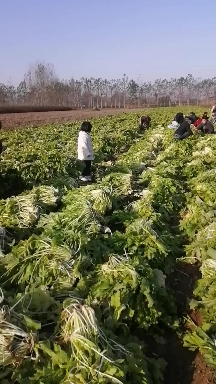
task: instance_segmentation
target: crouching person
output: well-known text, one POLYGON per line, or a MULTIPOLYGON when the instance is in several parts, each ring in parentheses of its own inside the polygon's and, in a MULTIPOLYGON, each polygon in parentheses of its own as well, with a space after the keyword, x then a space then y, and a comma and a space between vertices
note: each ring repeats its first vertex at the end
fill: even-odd
POLYGON ((202 135, 207 134, 214 134, 214 127, 211 121, 210 122, 207 118, 203 118, 201 124, 199 124, 196 128, 196 130, 202 134, 202 135))
POLYGON ((197 119, 194 124, 193 123, 195 129, 197 129, 197 128, 201 123, 202 125, 202 120, 205 119, 205 120, 209 120, 209 118, 207 112, 204 112, 201 118, 199 116, 197 119))
POLYGON ((140 120, 140 124, 139 127, 140 131, 143 131, 148 130, 151 125, 151 120, 150 116, 146 115, 147 116, 141 116, 140 120))
POLYGON ((198 118, 194 112, 190 112, 190 115, 188 117, 191 122, 191 124, 193 124, 194 126, 194 124, 197 120, 198 118))
POLYGON ((91 164, 94 159, 94 154, 91 137, 90 134, 92 127, 91 123, 86 121, 84 121, 81 126, 78 138, 78 159, 82 161, 84 164, 84 168, 80 177, 81 182, 82 181, 87 182, 91 181, 91 164))
POLYGON ((172 122, 172 123, 167 126, 170 129, 178 130, 176 129, 179 128, 179 126, 183 123, 184 119, 183 113, 180 112, 176 114, 172 122))
POLYGON ((176 115, 176 120, 179 124, 179 126, 176 130, 174 136, 174 138, 178 140, 182 140, 188 137, 193 134, 191 128, 190 129, 191 122, 188 118, 188 122, 184 117, 182 113, 180 113, 176 115))

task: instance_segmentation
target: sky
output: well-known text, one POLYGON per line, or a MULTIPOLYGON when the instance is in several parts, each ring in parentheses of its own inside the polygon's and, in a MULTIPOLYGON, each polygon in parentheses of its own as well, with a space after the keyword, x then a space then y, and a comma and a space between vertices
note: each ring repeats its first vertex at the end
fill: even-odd
POLYGON ((29 67, 37 62, 52 63, 60 79, 89 77, 113 79, 120 78, 126 73, 130 79, 145 81, 185 76, 189 73, 196 77, 204 78, 216 76, 216 50, 214 46, 216 31, 216 0, 79 0, 1 0, 1 33, 0 82, 18 84, 23 78, 24 73, 28 71, 29 67))

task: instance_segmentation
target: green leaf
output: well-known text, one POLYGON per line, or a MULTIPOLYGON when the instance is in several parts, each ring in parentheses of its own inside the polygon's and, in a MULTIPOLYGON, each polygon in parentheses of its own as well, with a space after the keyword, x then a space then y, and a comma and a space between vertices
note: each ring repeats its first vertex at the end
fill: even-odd
POLYGON ((206 332, 210 330, 211 330, 212 326, 213 325, 209 323, 205 323, 205 321, 202 325, 202 328, 204 332, 206 332))
POLYGON ((135 311, 131 308, 130 307, 128 311, 128 315, 131 319, 134 315, 135 311))
POLYGON ((27 327, 32 330, 37 331, 41 329, 41 324, 37 322, 36 322, 28 317, 24 315, 24 319, 27 327))
POLYGON ((116 318, 116 320, 119 320, 120 317, 122 312, 123 311, 127 308, 126 307, 123 303, 121 306, 115 309, 114 314, 116 318))
POLYGON ((114 376, 116 374, 117 368, 118 367, 112 366, 106 370, 106 373, 112 376, 114 376))
POLYGON ((194 299, 191 299, 190 304, 190 309, 195 310, 193 309, 197 308, 198 304, 198 301, 194 299))
POLYGON ((81 373, 76 374, 75 376, 80 382, 81 383, 86 384, 86 383, 85 379, 81 373))
POLYGON ((120 291, 117 291, 116 293, 111 296, 111 301, 110 303, 112 307, 117 308, 121 306, 121 302, 120 291))
POLYGON ((216 250, 215 250, 211 248, 210 247, 207 251, 207 255, 215 260, 216 260, 216 250))
POLYGON ((69 359, 67 353, 63 351, 59 345, 55 344, 54 345, 54 351, 51 349, 49 343, 43 342, 39 344, 39 346, 41 350, 49 356, 51 357, 53 366, 57 366, 61 367, 67 365, 69 361, 69 359))

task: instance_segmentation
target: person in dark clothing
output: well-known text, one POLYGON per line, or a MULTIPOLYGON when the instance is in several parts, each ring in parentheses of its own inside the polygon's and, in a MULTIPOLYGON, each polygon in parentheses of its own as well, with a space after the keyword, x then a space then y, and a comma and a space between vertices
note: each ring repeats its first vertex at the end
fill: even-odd
POLYGON ((214 128, 213 124, 209 120, 205 118, 206 119, 202 119, 202 122, 197 126, 196 130, 202 133, 203 134, 214 134, 214 128))
POLYGON ((184 119, 183 113, 178 113, 175 118, 178 123, 180 124, 176 131, 175 130, 174 138, 178 140, 182 140, 188 137, 193 134, 191 129, 190 127, 190 123, 184 119))
POLYGON ((194 124, 197 119, 198 119, 195 113, 194 112, 190 112, 189 116, 188 117, 191 122, 191 124, 194 124))
POLYGON ((174 118, 174 122, 175 120, 180 126, 184 121, 184 117, 183 113, 177 113, 174 118))
POLYGON ((184 116, 182 112, 178 112, 175 116, 174 120, 180 125, 184 122, 184 116))
POLYGON ((174 117, 174 118, 171 124, 167 124, 169 125, 167 126, 169 129, 173 129, 176 130, 180 125, 179 120, 181 123, 184 119, 183 114, 181 113, 177 113, 174 117))
POLYGON ((148 130, 151 125, 151 120, 150 116, 146 115, 147 116, 141 116, 140 120, 140 124, 139 129, 142 131, 148 130))

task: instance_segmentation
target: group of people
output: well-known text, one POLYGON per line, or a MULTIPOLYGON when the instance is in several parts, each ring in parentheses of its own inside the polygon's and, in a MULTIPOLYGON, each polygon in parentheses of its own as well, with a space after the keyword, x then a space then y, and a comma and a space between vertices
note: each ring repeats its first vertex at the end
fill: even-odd
POLYGON ((205 111, 201 117, 196 116, 195 112, 191 112, 188 116, 184 116, 183 113, 177 113, 174 118, 172 124, 168 125, 168 128, 174 129, 175 131, 174 135, 175 139, 180 140, 182 140, 192 135, 193 135, 192 128, 191 130, 191 126, 192 124, 196 132, 202 134, 200 135, 209 134, 213 134, 215 133, 214 129, 214 125, 216 122, 216 106, 214 106, 211 111, 211 115, 210 119, 205 111))
MULTIPOLYGON (((84 121, 81 125, 80 131, 78 137, 78 146, 77 150, 78 154, 78 160, 82 161, 84 166, 83 170, 80 176, 80 181, 85 182, 90 182, 92 181, 91 174, 91 166, 92 162, 94 159, 94 154, 91 137, 90 134, 92 127, 91 123, 87 121, 84 121)), ((140 119, 140 130, 143 131, 148 130, 151 125, 151 120, 150 116, 146 115, 148 116, 142 116, 140 119)))
MULTIPOLYGON (((174 138, 178 140, 182 140, 188 137, 193 134, 191 127, 192 125, 196 132, 200 133, 201 135, 214 133, 214 124, 216 124, 216 106, 213 106, 211 112, 211 116, 209 119, 207 112, 204 112, 202 116, 198 117, 193 111, 187 116, 185 116, 180 112, 176 114, 172 123, 167 127, 174 130, 174 138)), ((80 177, 80 180, 84 182, 91 182, 91 164, 94 159, 94 153, 90 134, 92 127, 91 123, 87 121, 84 121, 81 126, 78 138, 78 159, 84 163, 84 167, 80 177)), ((141 116, 139 124, 139 128, 141 132, 145 132, 147 130, 151 127, 151 117, 147 115, 141 116)))
MULTIPOLYGON (((191 112, 189 116, 184 116, 181 112, 176 114, 172 123, 167 127, 175 130, 174 137, 179 140, 183 140, 193 134, 191 129, 191 125, 193 125, 196 131, 202 134, 214 134, 214 124, 216 124, 216 106, 214 106, 211 111, 211 118, 209 118, 206 111, 201 117, 197 117, 195 113, 191 112)), ((81 126, 78 138, 78 146, 77 150, 78 154, 78 159, 84 163, 84 167, 80 177, 80 180, 84 182, 91 182, 91 165, 94 158, 94 153, 90 134, 92 127, 91 123, 88 121, 84 121, 81 126)), ((141 116, 139 125, 140 131, 144 131, 149 129, 151 125, 151 120, 150 116, 146 115, 147 116, 141 116)), ((0 155, 2 151, 2 143, 0 140, 0 155)), ((0 130, 1 128, 1 122, 0 124, 0 130)))

